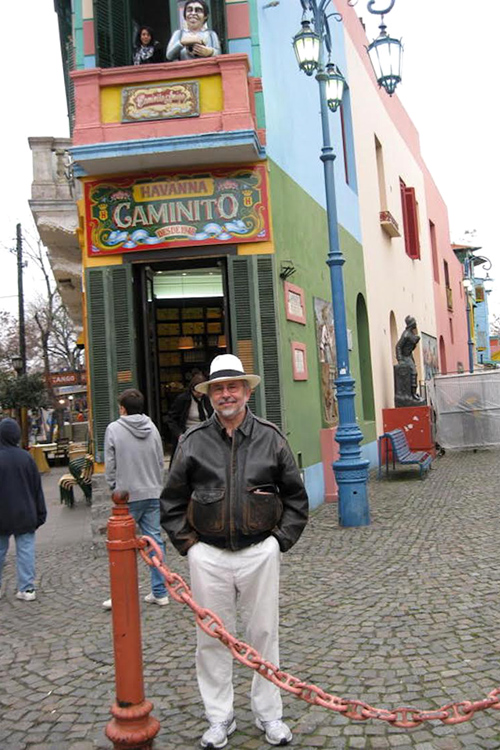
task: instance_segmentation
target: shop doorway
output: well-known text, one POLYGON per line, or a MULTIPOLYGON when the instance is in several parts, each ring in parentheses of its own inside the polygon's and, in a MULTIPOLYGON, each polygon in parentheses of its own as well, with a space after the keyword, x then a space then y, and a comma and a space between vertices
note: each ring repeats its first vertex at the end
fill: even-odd
POLYGON ((198 373, 208 376, 210 363, 214 357, 229 350, 229 329, 227 295, 226 268, 223 260, 210 259, 206 262, 185 262, 137 266, 138 283, 134 285, 140 297, 135 306, 140 318, 136 323, 136 330, 142 333, 138 348, 138 372, 140 387, 146 398, 146 410, 158 427, 167 446, 172 441, 166 425, 166 415, 176 397, 187 390, 192 376, 198 373))
POLYGON ((162 416, 177 392, 187 385, 188 374, 195 368, 205 372, 216 353, 232 352, 240 358, 246 372, 260 374, 261 382, 248 403, 255 414, 271 421, 286 431, 282 401, 276 279, 277 271, 273 255, 236 254, 225 246, 226 254, 170 260, 146 258, 144 253, 126 256, 123 263, 87 268, 85 274, 87 325, 89 353, 91 418, 94 454, 98 462, 104 461, 104 436, 108 424, 118 417, 117 395, 127 388, 140 388, 146 395, 146 410, 164 434, 162 416), (192 341, 180 342, 184 337, 191 337, 192 341))

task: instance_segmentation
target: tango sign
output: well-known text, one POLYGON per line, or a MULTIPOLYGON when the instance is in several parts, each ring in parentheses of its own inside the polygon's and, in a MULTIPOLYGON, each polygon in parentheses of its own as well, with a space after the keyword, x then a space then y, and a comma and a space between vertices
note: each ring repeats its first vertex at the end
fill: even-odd
POLYGON ((144 177, 127 177, 85 182, 86 225, 88 253, 92 256, 181 246, 264 241, 269 239, 267 188, 265 167, 259 165, 244 168, 203 173, 161 174, 144 177))

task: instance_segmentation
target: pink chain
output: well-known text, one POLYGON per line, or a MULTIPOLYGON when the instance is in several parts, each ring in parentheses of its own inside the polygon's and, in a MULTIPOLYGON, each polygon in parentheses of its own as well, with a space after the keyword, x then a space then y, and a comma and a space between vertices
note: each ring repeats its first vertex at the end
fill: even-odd
POLYGON ((470 720, 476 712, 491 709, 500 710, 500 687, 493 689, 485 699, 474 701, 459 701, 447 704, 436 710, 425 711, 409 707, 401 707, 391 710, 373 707, 361 700, 345 699, 326 692, 316 685, 303 682, 296 677, 281 670, 275 665, 263 659, 253 647, 239 640, 226 630, 220 618, 209 609, 200 607, 193 599, 190 588, 180 575, 172 572, 163 562, 163 551, 151 537, 143 536, 138 541, 139 551, 145 562, 150 566, 155 566, 164 576, 168 590, 173 599, 190 607, 195 615, 197 625, 210 636, 218 639, 229 649, 236 660, 253 670, 282 689, 311 704, 320 706, 341 713, 351 720, 360 721, 375 719, 387 722, 394 726, 402 728, 413 728, 426 721, 440 721, 444 724, 457 724, 470 720))

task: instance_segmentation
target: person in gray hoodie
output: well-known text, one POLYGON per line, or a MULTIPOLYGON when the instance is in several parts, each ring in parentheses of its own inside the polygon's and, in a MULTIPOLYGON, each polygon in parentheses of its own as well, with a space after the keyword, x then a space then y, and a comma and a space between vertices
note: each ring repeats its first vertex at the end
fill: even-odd
MULTIPOLYGON (((161 537, 159 497, 163 488, 163 474, 164 466, 163 449, 160 435, 156 427, 149 417, 143 413, 144 405, 144 398, 141 392, 136 389, 126 389, 118 398, 120 417, 108 425, 105 435, 105 476, 111 491, 129 492, 129 510, 143 534, 151 537, 160 545, 165 555, 165 545, 161 537)), ((163 577, 154 566, 151 570, 151 592, 145 598, 146 602, 162 606, 168 604, 168 596, 163 577)), ((104 609, 111 609, 112 603, 110 598, 103 603, 104 609)))

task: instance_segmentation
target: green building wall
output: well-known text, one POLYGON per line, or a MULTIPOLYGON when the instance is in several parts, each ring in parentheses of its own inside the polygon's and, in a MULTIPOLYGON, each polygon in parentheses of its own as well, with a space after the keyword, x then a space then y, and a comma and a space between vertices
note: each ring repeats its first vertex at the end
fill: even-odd
MULTIPOLYGON (((328 425, 322 420, 321 387, 314 312, 314 297, 331 301, 330 271, 327 265, 328 241, 326 211, 293 180, 273 162, 269 160, 269 177, 274 241, 276 253, 276 272, 279 276, 282 261, 292 261, 296 270, 289 281, 305 290, 306 325, 287 320, 285 313, 284 284, 278 277, 277 283, 279 292, 278 300, 283 399, 285 407, 285 431, 295 453, 301 453, 304 467, 321 461, 320 442, 320 430, 328 425), (303 342, 307 349, 308 379, 304 381, 293 381, 291 341, 303 342)), ((363 420, 356 313, 356 301, 360 292, 366 299, 362 247, 348 232, 339 226, 341 248, 346 260, 344 266, 347 324, 352 333, 353 349, 350 353, 351 372, 356 382, 356 412, 365 443, 376 439, 375 422, 363 420)))

